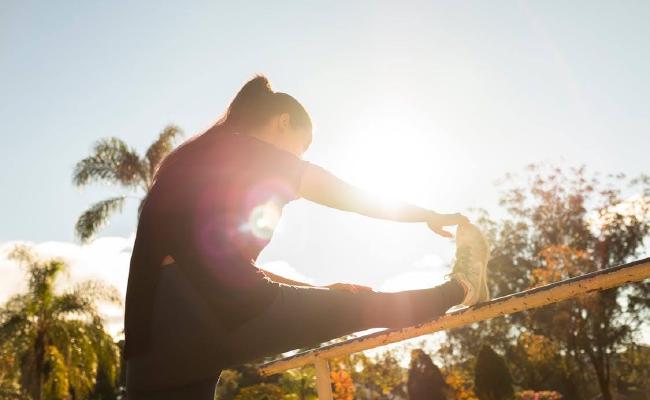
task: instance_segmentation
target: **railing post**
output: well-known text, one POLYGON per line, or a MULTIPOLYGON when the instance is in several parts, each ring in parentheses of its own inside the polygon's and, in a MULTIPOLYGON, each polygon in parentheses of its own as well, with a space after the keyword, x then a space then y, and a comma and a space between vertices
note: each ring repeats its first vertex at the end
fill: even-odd
POLYGON ((330 371, 329 367, 329 363, 327 359, 317 358, 314 363, 316 372, 316 384, 317 392, 319 400, 332 400, 331 379, 330 371))

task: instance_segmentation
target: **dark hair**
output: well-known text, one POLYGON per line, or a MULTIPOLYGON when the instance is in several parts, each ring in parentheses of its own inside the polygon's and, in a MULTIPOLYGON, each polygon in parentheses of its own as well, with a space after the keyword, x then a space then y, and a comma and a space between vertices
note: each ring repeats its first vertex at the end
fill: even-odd
MULTIPOLYGON (((285 93, 273 91, 267 78, 262 75, 257 75, 243 86, 231 102, 223 116, 208 130, 189 139, 175 149, 164 159, 156 172, 155 177, 184 157, 192 158, 192 145, 209 136, 229 132, 239 132, 246 135, 253 129, 262 125, 275 115, 282 113, 289 113, 291 124, 294 128, 306 128, 310 133, 312 128, 311 118, 303 106, 293 97, 285 93)), ((305 138, 307 147, 311 142, 311 136, 305 138)))
POLYGON ((232 101, 220 122, 230 129, 241 130, 243 134, 248 130, 261 125, 273 116, 282 113, 289 113, 292 127, 312 129, 311 120, 305 108, 293 97, 285 93, 273 91, 266 76, 258 75, 246 83, 240 90, 232 101))

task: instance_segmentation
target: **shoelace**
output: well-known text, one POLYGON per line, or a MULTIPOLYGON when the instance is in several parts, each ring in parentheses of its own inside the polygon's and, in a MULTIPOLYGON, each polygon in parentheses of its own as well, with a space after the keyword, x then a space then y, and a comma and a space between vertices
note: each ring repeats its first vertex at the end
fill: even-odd
POLYGON ((477 274, 479 272, 475 266, 471 261, 473 259, 472 246, 463 246, 457 253, 455 263, 452 273, 444 275, 446 279, 450 278, 454 273, 461 272, 467 276, 477 274))

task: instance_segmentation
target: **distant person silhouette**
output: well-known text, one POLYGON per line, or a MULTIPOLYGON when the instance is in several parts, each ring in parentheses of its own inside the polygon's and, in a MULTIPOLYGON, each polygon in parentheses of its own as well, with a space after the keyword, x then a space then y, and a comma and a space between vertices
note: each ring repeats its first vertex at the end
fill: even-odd
POLYGON ((376 292, 366 287, 349 284, 334 284, 327 287, 314 287, 261 270, 255 264, 256 257, 268 243, 285 204, 300 197, 330 207, 371 217, 404 222, 423 222, 441 236, 451 236, 443 227, 461 224, 469 226, 466 218, 459 214, 441 214, 404 203, 394 204, 390 207, 336 177, 324 169, 300 158, 312 141, 312 122, 304 107, 291 95, 273 91, 266 77, 257 76, 243 86, 218 122, 206 131, 185 142, 167 156, 156 173, 153 185, 147 194, 140 213, 128 280, 125 317, 127 394, 129 400, 152 399, 212 399, 220 370, 260 358, 311 345, 370 328, 408 326, 436 318, 452 306, 462 303, 469 305, 486 298, 484 291, 486 249, 461 253, 448 282, 433 288, 392 293, 376 292))

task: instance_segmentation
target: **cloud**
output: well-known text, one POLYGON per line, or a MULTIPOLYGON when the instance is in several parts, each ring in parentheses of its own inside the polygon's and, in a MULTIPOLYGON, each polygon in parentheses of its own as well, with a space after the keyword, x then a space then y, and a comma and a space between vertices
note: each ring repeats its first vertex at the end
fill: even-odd
MULTIPOLYGON (((10 296, 25 291, 27 286, 25 271, 14 261, 7 258, 9 252, 13 249, 15 245, 22 244, 30 246, 37 255, 42 258, 62 258, 68 266, 68 270, 57 283, 57 290, 62 291, 74 284, 89 279, 98 280, 116 287, 119 291, 123 302, 125 297, 130 258, 134 241, 134 234, 127 238, 121 237, 107 237, 99 238, 88 244, 84 245, 68 242, 61 242, 51 241, 38 243, 13 241, 0 244, 0 292, 0 304, 4 303, 10 296)), ((101 310, 106 320, 108 330, 116 337, 120 337, 123 326, 123 306, 102 306, 101 310)))

